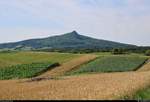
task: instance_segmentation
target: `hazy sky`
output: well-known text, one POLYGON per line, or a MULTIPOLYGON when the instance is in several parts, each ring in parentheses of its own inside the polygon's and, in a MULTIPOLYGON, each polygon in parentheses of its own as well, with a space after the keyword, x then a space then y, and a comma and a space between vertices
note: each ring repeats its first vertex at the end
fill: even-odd
POLYGON ((140 45, 150 45, 150 0, 0 0, 0 43, 16 41, 32 38, 38 38, 61 34, 69 32, 75 30, 81 34, 101 39, 103 39, 122 42, 125 43, 140 45))

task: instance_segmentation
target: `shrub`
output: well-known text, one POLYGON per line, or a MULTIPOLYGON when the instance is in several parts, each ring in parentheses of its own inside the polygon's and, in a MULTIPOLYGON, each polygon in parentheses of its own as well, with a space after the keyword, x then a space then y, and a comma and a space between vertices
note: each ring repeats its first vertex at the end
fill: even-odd
POLYGON ((146 56, 150 56, 150 50, 147 50, 145 53, 146 56))

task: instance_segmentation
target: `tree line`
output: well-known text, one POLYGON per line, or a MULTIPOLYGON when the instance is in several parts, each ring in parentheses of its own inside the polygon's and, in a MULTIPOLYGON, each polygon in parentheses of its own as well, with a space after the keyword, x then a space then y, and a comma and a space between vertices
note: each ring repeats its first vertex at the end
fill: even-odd
POLYGON ((144 54, 148 56, 150 56, 150 47, 139 47, 135 48, 110 48, 96 49, 97 48, 91 49, 86 49, 88 48, 84 49, 86 48, 80 49, 67 48, 63 49, 43 49, 45 50, 38 49, 34 51, 39 51, 54 52, 69 53, 82 53, 80 54, 84 53, 88 53, 103 52, 110 52, 115 55, 120 54, 124 54, 135 53, 144 54))

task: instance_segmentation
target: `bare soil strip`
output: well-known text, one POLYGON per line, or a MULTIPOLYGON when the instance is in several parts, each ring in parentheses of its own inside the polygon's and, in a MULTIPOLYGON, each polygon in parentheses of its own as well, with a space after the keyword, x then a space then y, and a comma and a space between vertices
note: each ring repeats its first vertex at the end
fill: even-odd
POLYGON ((48 72, 41 74, 43 75, 38 76, 38 78, 41 77, 56 76, 63 75, 64 73, 69 71, 75 68, 76 68, 81 65, 88 62, 97 58, 97 56, 95 55, 91 55, 87 54, 89 55, 84 55, 78 58, 76 58, 70 61, 63 64, 62 65, 55 68, 49 71, 46 71, 48 72))
POLYGON ((147 64, 145 64, 140 68, 137 70, 138 72, 145 71, 150 71, 150 59, 145 63, 147 64))
POLYGON ((8 80, 0 81, 0 99, 5 100, 5 99, 22 100, 30 100, 37 99, 37 100, 60 99, 70 100, 75 99, 79 99, 83 100, 88 99, 116 99, 121 96, 132 94, 139 89, 140 89, 149 85, 150 83, 150 72, 124 72, 120 73, 113 73, 95 74, 87 75, 75 76, 71 76, 65 77, 62 79, 56 79, 31 82, 19 82, 22 80, 14 80, 6 81, 8 80))

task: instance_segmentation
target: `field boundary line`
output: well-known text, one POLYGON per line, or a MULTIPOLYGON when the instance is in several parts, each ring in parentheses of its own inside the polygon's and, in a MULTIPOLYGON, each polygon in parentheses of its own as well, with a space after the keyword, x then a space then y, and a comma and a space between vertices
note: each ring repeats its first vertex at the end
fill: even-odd
POLYGON ((136 71, 136 72, 149 71, 150 71, 150 57, 145 63, 143 66, 140 66, 142 67, 137 70, 136 71))
POLYGON ((49 77, 54 76, 60 76, 65 74, 63 73, 69 72, 67 71, 73 70, 73 69, 78 67, 79 66, 88 62, 97 58, 99 56, 95 55, 88 54, 84 55, 78 58, 76 58, 68 62, 64 63, 61 65, 53 69, 46 72, 39 76, 37 76, 37 78, 42 77, 46 77, 51 76, 49 77))

